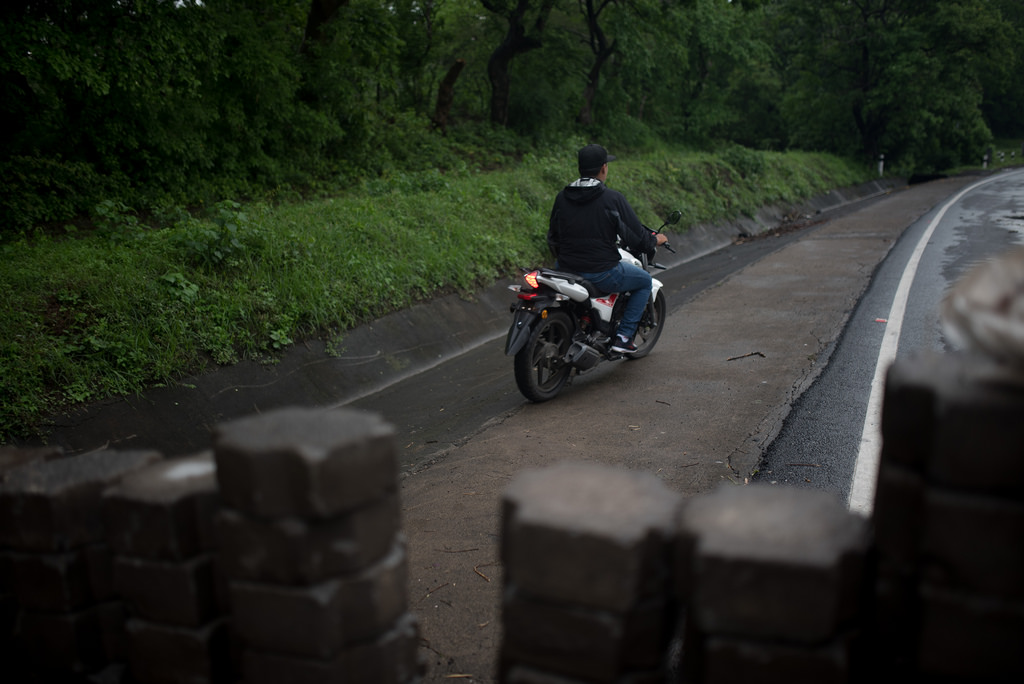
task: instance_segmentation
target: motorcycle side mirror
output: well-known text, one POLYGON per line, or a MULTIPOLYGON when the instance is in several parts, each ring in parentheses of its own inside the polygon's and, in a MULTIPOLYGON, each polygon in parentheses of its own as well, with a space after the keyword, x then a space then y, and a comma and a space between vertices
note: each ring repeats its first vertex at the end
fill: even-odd
POLYGON ((675 210, 668 215, 665 220, 665 225, 674 225, 678 223, 681 219, 682 215, 681 211, 675 210))

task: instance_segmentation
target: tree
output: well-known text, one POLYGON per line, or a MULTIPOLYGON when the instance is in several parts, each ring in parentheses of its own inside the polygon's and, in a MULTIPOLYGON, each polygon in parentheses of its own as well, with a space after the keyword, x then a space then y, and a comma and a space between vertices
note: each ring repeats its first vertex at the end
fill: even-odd
POLYGON ((860 154, 873 159, 882 153, 907 168, 933 169, 952 165, 976 153, 990 135, 981 115, 982 73, 1006 53, 1006 25, 989 0, 826 0, 784 0, 778 3, 775 27, 776 43, 787 78, 784 111, 791 127, 792 144, 846 154, 860 154))
POLYGON ((1002 51, 999 59, 981 74, 984 91, 982 110, 989 126, 997 137, 1024 137, 1024 118, 1020 114, 1024 109, 1024 90, 1021 86, 1020 75, 1024 69, 1024 4, 1016 0, 991 0, 1007 25, 1009 49, 1002 51))
POLYGON ((308 13, 301 50, 306 51, 311 43, 325 41, 325 25, 336 16, 340 8, 349 4, 349 0, 312 0, 308 13))
POLYGON ((481 0, 481 4, 489 11, 503 18, 507 23, 507 29, 501 42, 494 50, 489 58, 487 70, 492 92, 491 97, 490 118, 493 123, 503 126, 507 125, 511 93, 509 72, 512 61, 516 56, 538 48, 542 45, 541 36, 556 0, 481 0))
POLYGON ((585 126, 593 125, 593 109, 602 67, 611 57, 615 51, 615 39, 609 40, 600 24, 600 17, 603 11, 617 0, 578 0, 580 10, 588 30, 590 49, 593 55, 593 62, 587 75, 582 100, 582 105, 577 116, 577 122, 585 126))

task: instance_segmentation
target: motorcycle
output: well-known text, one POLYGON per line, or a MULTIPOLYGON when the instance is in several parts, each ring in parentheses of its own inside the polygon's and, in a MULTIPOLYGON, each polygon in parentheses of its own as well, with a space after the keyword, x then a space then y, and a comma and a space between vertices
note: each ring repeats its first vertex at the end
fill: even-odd
MULTIPOLYGON (((649 354, 660 337, 666 315, 666 298, 661 291, 663 284, 656 278, 652 279, 652 292, 634 339, 638 352, 626 355, 611 350, 612 341, 630 293, 603 293, 578 274, 543 268, 524 273, 523 284, 510 285, 509 289, 516 293, 517 301, 510 306, 513 320, 506 338, 505 355, 514 356, 514 376, 520 392, 530 401, 538 403, 553 399, 570 380, 571 376, 591 370, 602 362, 623 359, 639 359, 649 354)), ((647 253, 636 253, 619 244, 620 260, 645 269, 666 267, 649 261, 647 253)), ((655 234, 680 220, 681 212, 674 210, 655 234)), ((662 246, 674 253, 667 241, 662 246)))

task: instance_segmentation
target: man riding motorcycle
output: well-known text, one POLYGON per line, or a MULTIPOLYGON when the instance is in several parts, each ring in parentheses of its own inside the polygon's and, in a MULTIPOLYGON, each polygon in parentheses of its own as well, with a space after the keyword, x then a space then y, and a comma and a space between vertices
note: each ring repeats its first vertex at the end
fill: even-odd
POLYGON ((667 236, 645 229, 632 208, 622 194, 607 187, 608 163, 616 159, 602 145, 589 144, 578 151, 578 166, 580 178, 561 190, 554 201, 549 221, 548 244, 557 261, 557 268, 577 273, 605 293, 632 293, 624 311, 611 350, 628 355, 637 351, 633 339, 652 290, 652 277, 646 270, 620 262, 617 239, 636 251, 653 254, 657 246, 667 243, 667 236))

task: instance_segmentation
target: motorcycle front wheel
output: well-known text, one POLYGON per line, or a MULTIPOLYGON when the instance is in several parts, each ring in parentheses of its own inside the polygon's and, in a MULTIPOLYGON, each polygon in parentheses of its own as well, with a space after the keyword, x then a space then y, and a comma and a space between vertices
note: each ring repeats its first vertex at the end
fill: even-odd
POLYGON ((639 350, 627 357, 631 359, 639 359, 649 354, 653 349, 663 331, 667 307, 665 297, 659 292, 653 301, 649 303, 640 321, 634 342, 639 350))
POLYGON ((514 367, 516 384, 523 395, 532 402, 542 402, 554 398, 561 390, 568 380, 572 369, 563 359, 572 341, 573 327, 571 316, 562 311, 550 311, 546 318, 541 319, 526 345, 514 356, 514 367))

